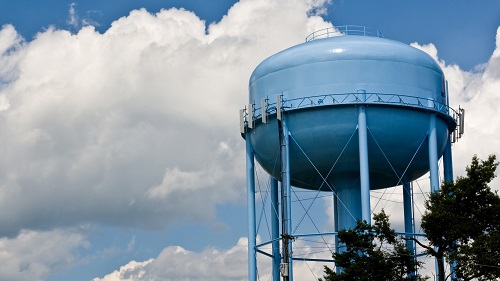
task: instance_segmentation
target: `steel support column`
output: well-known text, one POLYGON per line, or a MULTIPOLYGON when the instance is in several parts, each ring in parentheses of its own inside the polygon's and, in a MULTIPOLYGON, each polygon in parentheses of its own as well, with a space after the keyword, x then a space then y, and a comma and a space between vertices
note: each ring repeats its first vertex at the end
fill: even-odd
POLYGON ((246 174, 247 196, 248 235, 248 275, 249 281, 257 281, 257 277, 256 270, 257 272, 256 255, 256 226, 255 203, 255 179, 254 154, 250 139, 249 133, 246 133, 246 174))
POLYGON ((447 142, 444 152, 443 157, 444 181, 448 182, 452 182, 454 180, 453 177, 453 169, 452 158, 451 139, 449 135, 447 142))
POLYGON ((270 209, 271 217, 271 229, 272 249, 272 256, 273 254, 272 263, 272 281, 280 281, 280 265, 281 259, 279 237, 279 210, 278 181, 271 176, 270 179, 271 203, 271 211, 270 209))
MULTIPOLYGON (((436 121, 436 117, 435 113, 430 113, 429 131, 428 140, 429 167, 430 173, 430 192, 437 192, 439 189, 439 174, 438 161, 439 159, 437 147, 437 142, 436 121)), ((436 279, 439 280, 438 260, 437 258, 435 263, 436 271, 436 279)))
POLYGON ((369 224, 371 224, 370 192, 369 171, 368 155, 367 132, 366 107, 365 105, 360 105, 358 111, 358 126, 359 148, 360 175, 361 201, 362 214, 361 219, 365 221, 369 224))
MULTIPOLYGON (((413 192, 412 187, 410 182, 405 182, 403 185, 403 194, 404 216, 404 223, 406 238, 413 238, 409 233, 415 233, 414 227, 413 204, 413 192)), ((406 243, 407 247, 411 252, 414 257, 416 253, 415 241, 407 240, 406 243)))
POLYGON ((290 174, 289 151, 289 132, 286 120, 286 115, 283 115, 281 122, 281 133, 280 137, 281 147, 281 173, 282 179, 281 183, 282 195, 282 230, 283 260, 284 266, 288 266, 287 275, 289 276, 284 276, 283 281, 293 281, 292 249, 292 237, 291 208, 291 191, 290 174))
POLYGON ((439 190, 439 175, 438 162, 439 158, 437 146, 436 118, 436 114, 432 113, 430 115, 429 129, 428 146, 429 159, 430 179, 430 188, 431 192, 435 192, 439 190))
MULTIPOLYGON (((334 235, 335 251, 337 253, 339 253, 339 248, 340 250, 339 243, 338 235, 339 227, 338 208, 338 196, 336 191, 333 191, 333 210, 334 226, 334 230, 337 234, 334 235)), ((340 267, 338 267, 335 262, 336 273, 339 274, 341 273, 340 267)))

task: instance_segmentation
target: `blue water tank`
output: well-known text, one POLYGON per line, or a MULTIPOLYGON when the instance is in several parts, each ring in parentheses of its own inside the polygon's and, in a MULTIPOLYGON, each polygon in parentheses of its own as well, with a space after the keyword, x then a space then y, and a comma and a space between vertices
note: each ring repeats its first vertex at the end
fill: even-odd
POLYGON ((251 118, 251 128, 245 136, 250 139, 257 161, 273 177, 280 179, 280 160, 279 127, 275 109, 282 107, 291 136, 290 147, 290 169, 292 186, 315 190, 330 190, 321 177, 326 177, 331 186, 340 187, 359 186, 359 159, 357 126, 358 122, 358 106, 366 105, 368 140, 370 189, 378 189, 399 185, 403 182, 415 180, 429 171, 428 139, 430 114, 436 115, 438 154, 442 155, 450 133, 455 129, 456 123, 449 110, 445 76, 439 65, 427 54, 406 44, 378 37, 343 35, 315 40, 292 47, 267 58, 254 71, 249 82, 249 103, 253 104, 251 118), (282 97, 280 107, 276 104, 277 96, 282 97), (266 101, 264 106, 260 107, 262 99, 266 101))

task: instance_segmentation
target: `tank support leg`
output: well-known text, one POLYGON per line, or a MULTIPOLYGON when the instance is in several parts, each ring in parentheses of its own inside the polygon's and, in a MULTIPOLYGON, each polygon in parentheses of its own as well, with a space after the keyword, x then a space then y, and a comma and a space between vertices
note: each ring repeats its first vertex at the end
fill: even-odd
POLYGON ((272 281, 280 281, 280 265, 281 259, 279 241, 279 206, 278 202, 279 198, 278 193, 278 181, 271 176, 270 179, 271 201, 271 211, 270 209, 271 217, 271 223, 272 229, 271 233, 272 237, 271 236, 272 242, 272 253, 273 257, 272 262, 272 281))
POLYGON ((453 180, 453 169, 452 158, 451 141, 449 136, 447 142, 444 152, 443 156, 444 176, 444 180, 447 182, 452 182, 453 180))
POLYGON ((439 158, 437 148, 437 144, 436 121, 436 115, 433 113, 430 114, 429 133, 429 150, 428 148, 429 156, 430 180, 430 188, 431 192, 435 192, 439 190, 439 177, 438 162, 439 158))
MULTIPOLYGON (((336 191, 333 191, 333 209, 334 215, 333 213, 334 221, 334 232, 336 232, 335 237, 334 235, 335 248, 335 252, 338 253, 339 253, 339 242, 338 235, 339 227, 338 208, 338 195, 336 191)), ((339 267, 335 264, 336 269, 336 273, 339 274, 341 273, 341 268, 339 267)))
POLYGON ((285 114, 282 117, 280 130, 281 132, 280 136, 281 152, 281 173, 282 179, 281 183, 282 195, 282 220, 283 262, 282 266, 284 267, 282 271, 283 279, 285 281, 293 281, 292 251, 292 234, 291 211, 291 191, 290 174, 289 151, 289 131, 286 122, 285 114))
POLYGON ((247 132, 246 141, 246 175, 247 195, 248 237, 248 273, 249 281, 257 281, 257 277, 256 270, 257 272, 256 255, 256 226, 255 203, 255 191, 254 154, 252 146, 250 140, 249 134, 247 132))
POLYGON ((371 224, 370 192, 369 171, 368 155, 367 132, 366 109, 365 105, 359 106, 358 119, 358 126, 359 148, 360 173, 361 193, 361 200, 362 214, 361 219, 365 221, 369 224, 371 224))
MULTIPOLYGON (((413 204, 413 192, 410 181, 403 184, 403 193, 404 215, 404 219, 405 233, 407 233, 406 238, 410 238, 413 236, 408 233, 414 233, 414 227, 413 204)), ((411 240, 406 240, 406 246, 410 251, 413 256, 415 256, 415 242, 411 240)), ((411 276, 415 275, 413 272, 411 276)))
MULTIPOLYGON (((430 192, 439 192, 439 175, 438 162, 439 158, 437 150, 437 144, 436 121, 436 115, 433 113, 430 114, 429 131, 429 135, 428 140, 429 146, 428 150, 429 154, 429 159, 430 181, 430 192)), ((436 271, 436 280, 439 280, 439 264, 443 262, 442 257, 441 260, 436 259, 435 263, 436 271)))

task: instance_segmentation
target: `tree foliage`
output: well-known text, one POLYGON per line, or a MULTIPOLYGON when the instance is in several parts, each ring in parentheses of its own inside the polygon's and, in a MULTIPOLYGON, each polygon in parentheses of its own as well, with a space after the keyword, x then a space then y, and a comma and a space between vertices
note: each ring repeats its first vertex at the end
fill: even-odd
POLYGON ((456 262, 456 276, 462 280, 498 280, 500 276, 500 198, 497 193, 492 191, 488 184, 493 180, 498 163, 495 156, 491 155, 487 160, 483 161, 474 156, 471 165, 466 168, 467 176, 457 178, 456 182, 444 182, 439 192, 432 193, 426 203, 426 212, 422 218, 422 228, 430 242, 428 246, 416 241, 427 250, 428 254, 436 257, 438 261, 438 270, 439 280, 445 280, 443 258, 456 262))
POLYGON ((374 224, 370 225, 365 221, 358 221, 356 227, 350 230, 341 230, 338 234, 339 241, 344 245, 344 250, 339 253, 334 253, 333 258, 337 266, 342 268, 341 273, 337 273, 325 266, 325 274, 323 277, 325 281, 386 280, 422 280, 419 275, 413 276, 412 274, 420 265, 413 257, 403 241, 390 226, 388 217, 383 210, 382 212, 374 216, 374 224))

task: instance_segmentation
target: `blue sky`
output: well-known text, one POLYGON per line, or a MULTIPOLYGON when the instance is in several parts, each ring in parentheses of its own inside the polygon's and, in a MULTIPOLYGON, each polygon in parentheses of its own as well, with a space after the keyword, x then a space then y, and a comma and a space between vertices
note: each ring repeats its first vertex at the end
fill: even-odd
MULTIPOLYGON (((328 6, 328 13, 322 17, 336 25, 360 25, 373 27, 383 32, 386 37, 409 44, 413 42, 427 43, 431 42, 439 48, 441 58, 450 63, 455 63, 467 70, 487 61, 495 45, 494 34, 500 22, 500 2, 483 0, 473 3, 464 0, 456 1, 435 1, 427 0, 415 2, 346 0, 344 1, 332 1, 328 6)), ((58 28, 71 30, 73 27, 68 24, 68 8, 73 4, 79 17, 91 19, 100 33, 106 31, 113 21, 128 14, 133 9, 145 8, 152 13, 173 7, 180 7, 194 12, 207 23, 217 22, 226 14, 228 10, 237 0, 212 0, 209 5, 204 0, 172 1, 140 0, 100 1, 53 1, 14 1, 4 0, 0 12, 0 24, 13 24, 24 37, 29 40, 37 33, 52 25, 58 28)))
MULTIPOLYGON (((237 110, 246 103, 247 85, 251 72, 260 61, 283 49, 303 42, 307 34, 319 28, 352 24, 377 28, 388 38, 410 44, 427 52, 439 61, 449 80, 452 106, 468 108, 466 138, 454 147, 456 175, 460 174, 474 153, 481 157, 500 152, 499 140, 500 120, 493 105, 500 101, 500 51, 496 41, 500 18, 500 1, 346 1, 220 0, 155 1, 151 0, 73 1, 2 0, 0 7, 0 100, 0 135, 3 157, 0 162, 0 251, 9 262, 0 267, 0 280, 153 280, 179 280, 181 275, 192 280, 244 280, 246 272, 244 241, 239 239, 246 236, 246 211, 243 156, 244 144, 238 133, 237 110), (203 266, 213 269, 209 274, 202 271, 203 266)), ((331 226, 329 200, 321 200, 314 212, 324 230, 331 226)), ((388 204, 383 205, 393 211, 394 225, 399 226, 398 204, 388 204)), ((310 277, 305 267, 296 269, 310 277)), ((261 185, 265 188, 265 175, 261 174, 261 185)))

